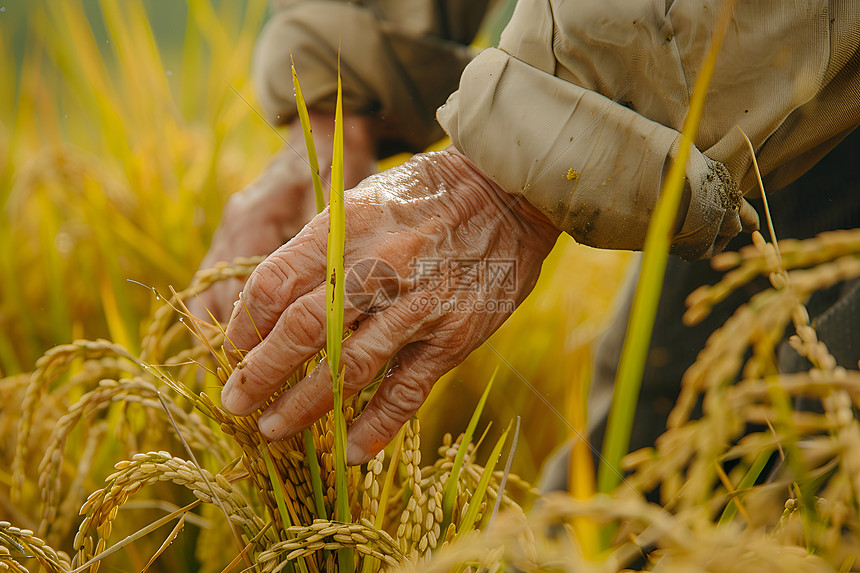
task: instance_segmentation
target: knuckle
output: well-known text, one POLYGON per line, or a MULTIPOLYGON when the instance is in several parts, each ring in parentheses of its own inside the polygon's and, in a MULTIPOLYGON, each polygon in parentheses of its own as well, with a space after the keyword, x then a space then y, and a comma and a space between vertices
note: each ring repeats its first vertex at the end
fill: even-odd
MULTIPOLYGON (((425 361, 418 360, 410 365, 410 370, 416 381, 427 380, 430 382, 423 388, 425 394, 425 398, 430 389, 435 382, 438 372, 439 364, 432 365, 425 361)), ((451 354, 447 354, 448 362, 443 367, 443 372, 454 365, 451 360, 455 360, 460 351, 456 350, 451 354)), ((450 353, 451 349, 446 348, 444 352, 450 353)))
POLYGON ((228 197, 223 210, 222 220, 229 221, 243 209, 246 201, 241 192, 235 193, 228 197))
POLYGON ((290 280, 288 275, 282 267, 283 262, 274 262, 270 258, 260 263, 248 281, 245 289, 248 302, 261 311, 273 316, 284 304, 284 285, 290 280))
POLYGON ((399 419, 388 417, 387 412, 384 410, 371 416, 366 420, 367 428, 367 433, 374 438, 387 442, 395 435, 404 422, 399 419))
POLYGON ((416 378, 408 377, 403 377, 396 384, 392 384, 387 390, 381 404, 381 409, 390 420, 404 420, 410 416, 423 404, 427 394, 427 389, 423 383, 416 378))
POLYGON ((378 368, 375 368, 376 361, 371 353, 360 348, 356 349, 345 349, 342 358, 342 362, 345 366, 346 370, 345 384, 348 384, 350 390, 355 391, 359 390, 370 383, 378 368))
POLYGON ((301 344, 319 340, 325 332, 325 312, 306 297, 298 300, 287 309, 285 318, 287 327, 289 331, 295 333, 300 339, 294 342, 301 344))
POLYGON ((411 325, 415 322, 416 318, 415 313, 411 306, 407 305, 394 305, 389 308, 384 317, 387 323, 387 328, 393 332, 405 332, 409 330, 411 325))
POLYGON ((260 351, 254 353, 253 358, 247 361, 247 367, 250 371, 251 376, 257 380, 255 385, 265 390, 273 390, 280 385, 287 373, 284 370, 284 363, 282 359, 283 354, 279 348, 273 348, 271 343, 267 343, 265 347, 260 347, 260 351))

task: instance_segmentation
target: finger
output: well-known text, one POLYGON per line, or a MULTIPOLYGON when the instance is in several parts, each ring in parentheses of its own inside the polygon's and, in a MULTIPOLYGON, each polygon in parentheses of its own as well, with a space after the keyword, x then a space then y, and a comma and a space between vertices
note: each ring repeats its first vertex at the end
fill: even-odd
POLYGON ((758 214, 755 209, 746 199, 742 199, 740 207, 740 217, 742 225, 744 231, 750 233, 760 228, 760 222, 758 214))
MULTIPOLYGON (((415 333, 420 328, 421 319, 402 305, 368 317, 344 343, 341 356, 341 365, 344 372, 344 397, 351 396, 371 383, 381 369, 415 333)), ((282 438, 293 434, 307 427, 333 408, 332 381, 328 364, 324 361, 307 377, 283 394, 261 417, 259 423, 261 432, 270 440, 282 438)))
MULTIPOLYGON (((234 415, 247 415, 259 408, 298 368, 317 353, 325 345, 326 331, 326 285, 319 285, 315 290, 300 297, 286 308, 266 338, 251 350, 234 369, 223 388, 221 397, 222 405, 234 415)), ((344 324, 348 324, 358 318, 361 313, 355 308, 344 308, 344 324)))
POLYGON ((237 362, 244 353, 253 348, 267 336, 279 319, 284 310, 297 299, 323 284, 326 266, 325 239, 320 237, 328 217, 318 217, 297 236, 258 265, 249 278, 233 310, 226 332, 226 348, 237 362))
POLYGON ((403 425, 415 414, 426 399, 435 382, 454 365, 439 349, 431 350, 426 344, 418 342, 405 347, 398 355, 398 365, 382 382, 363 412, 347 432, 347 465, 358 465, 364 463, 376 454, 392 440, 403 425))

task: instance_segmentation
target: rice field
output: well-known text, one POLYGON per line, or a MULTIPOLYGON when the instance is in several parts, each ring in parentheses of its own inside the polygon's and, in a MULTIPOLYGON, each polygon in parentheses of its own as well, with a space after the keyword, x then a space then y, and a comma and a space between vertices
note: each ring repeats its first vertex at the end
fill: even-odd
MULTIPOLYGON (((535 488, 541 463, 552 449, 585 427, 592 344, 605 325, 630 254, 594 250, 560 238, 532 295, 494 337, 439 382, 425 405, 389 447, 363 467, 343 465, 342 431, 366 404, 373 385, 297 436, 268 445, 255 426, 258 413, 242 419, 221 410, 218 395, 232 367, 222 352, 223 333, 191 319, 185 304, 220 279, 247 276, 259 260, 250 258, 196 273, 228 197, 258 175, 282 140, 258 115, 248 76, 254 40, 266 15, 265 1, 236 3, 189 0, 185 18, 169 18, 173 36, 163 31, 155 4, 138 1, 7 2, 0 14, 0 188, 4 206, 0 228, 0 571, 107 571, 540 571, 847 571, 860 569, 860 460, 855 449, 860 437, 860 374, 837 366, 811 326, 803 304, 811 292, 860 274, 860 237, 856 230, 829 233, 804 242, 784 241, 778 250, 759 235, 749 248, 714 259, 725 279, 690 295, 688 320, 699 321, 713 305, 757 276, 768 276, 773 287, 756 296, 717 331, 685 377, 666 432, 653 447, 628 454, 623 444, 605 454, 626 473, 617 483, 599 481, 588 448, 571 475, 574 492, 541 498, 535 488), (814 365, 810 372, 778 377, 772 348, 789 324, 798 332, 791 344, 814 365), (794 410, 799 398, 814 400, 820 411, 794 410)), ((341 343, 334 340, 287 383, 292 384, 341 343)))

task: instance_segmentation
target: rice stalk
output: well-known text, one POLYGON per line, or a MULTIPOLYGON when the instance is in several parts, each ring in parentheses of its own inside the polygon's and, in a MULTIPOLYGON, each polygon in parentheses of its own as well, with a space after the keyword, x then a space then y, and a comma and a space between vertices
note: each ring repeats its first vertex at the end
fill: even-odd
MULTIPOLYGON (((166 405, 158 400, 158 390, 150 383, 138 378, 130 380, 102 380, 98 388, 84 395, 56 424, 51 439, 46 448, 39 470, 39 486, 42 493, 43 510, 40 532, 47 532, 48 525, 54 523, 57 518, 57 507, 60 490, 60 474, 65 444, 73 428, 84 417, 89 418, 117 402, 133 403, 138 402, 144 407, 167 412, 175 419, 185 435, 189 437, 190 444, 199 451, 207 451, 222 461, 230 457, 230 453, 194 413, 190 414, 172 404, 166 405)), ((83 479, 88 473, 78 474, 78 479, 83 479)))
MULTIPOLYGON (((345 522, 352 521, 349 505, 346 476, 346 424, 343 414, 343 386, 345 373, 341 368, 340 358, 343 338, 344 289, 345 215, 344 200, 342 87, 338 60, 338 81, 335 119, 329 213, 329 228, 326 258, 326 357, 333 385, 333 417, 335 446, 333 452, 335 463, 336 507, 335 515, 337 520, 345 522)), ((354 571, 353 552, 347 548, 341 548, 338 552, 338 566, 348 573, 354 571)))
POLYGON ((127 359, 131 362, 129 370, 134 371, 134 357, 125 349, 106 340, 88 341, 78 340, 71 344, 58 346, 48 352, 38 361, 22 402, 15 455, 12 466, 13 482, 11 493, 13 501, 20 496, 21 488, 26 477, 24 463, 30 447, 30 435, 36 408, 43 398, 46 388, 50 384, 69 368, 74 360, 80 358, 91 360, 112 356, 127 359))
MULTIPOLYGON (((695 511, 705 499, 718 499, 719 488, 711 477, 716 466, 738 459, 737 488, 726 486, 725 491, 731 500, 743 496, 753 531, 771 526, 774 539, 825 557, 832 563, 853 562, 851 540, 833 532, 858 521, 857 504, 839 501, 859 490, 856 473, 860 468, 849 444, 860 437, 860 423, 855 419, 857 373, 839 368, 809 326, 808 314, 801 303, 814 287, 830 284, 839 277, 860 276, 860 271, 842 263, 839 269, 827 261, 809 269, 781 270, 775 249, 757 236, 754 241, 758 259, 770 261, 757 271, 770 276, 775 288, 761 293, 740 309, 713 335, 697 361, 684 378, 681 398, 671 416, 669 430, 658 440, 656 450, 633 453, 625 466, 635 471, 628 480, 634 488, 645 491, 661 483, 664 502, 676 512, 695 511), (813 359, 815 367, 808 372, 775 376, 773 346, 790 322, 798 333, 792 344, 813 359), (761 472, 777 450, 785 460, 764 483, 760 483, 761 472), (791 404, 801 398, 820 404, 823 414, 794 410, 791 404), (704 416, 691 420, 691 404, 704 396, 704 416), (726 385, 740 370, 744 378, 733 386, 726 385), (750 424, 768 429, 745 434, 750 424), (752 356, 744 358, 745 350, 752 347, 752 356)), ((737 504, 731 503, 721 510, 717 522, 722 528, 733 522, 737 504)), ((691 305, 708 304, 700 294, 691 305)))
MULTIPOLYGON (((331 551, 346 548, 355 549, 359 554, 373 557, 392 567, 405 561, 405 557, 400 552, 395 541, 383 530, 378 530, 370 522, 346 523, 321 520, 315 520, 312 525, 288 528, 287 532, 295 536, 288 541, 282 541, 275 544, 266 552, 260 554, 257 561, 261 564, 266 564, 285 554, 283 563, 324 550, 331 551)), ((262 570, 266 573, 276 573, 280 566, 276 567, 276 563, 270 563, 262 570)))

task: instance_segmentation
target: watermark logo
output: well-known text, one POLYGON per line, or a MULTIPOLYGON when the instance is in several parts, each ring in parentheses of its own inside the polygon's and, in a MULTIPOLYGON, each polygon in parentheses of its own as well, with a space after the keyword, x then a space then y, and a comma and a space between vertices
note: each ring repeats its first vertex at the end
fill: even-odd
POLYGON ((373 314, 389 308, 400 296, 407 296, 410 308, 414 311, 421 309, 438 309, 442 312, 499 312, 504 311, 513 312, 515 304, 509 295, 517 291, 517 261, 513 259, 445 258, 416 258, 410 265, 411 274, 406 278, 400 278, 393 266, 381 259, 368 257, 349 267, 346 272, 345 293, 346 303, 366 314, 373 314))
POLYGON ((345 287, 345 303, 367 314, 372 314, 384 310, 392 305, 399 295, 401 290, 401 279, 391 265, 382 259, 368 258, 360 261, 351 266, 346 272, 345 287))

